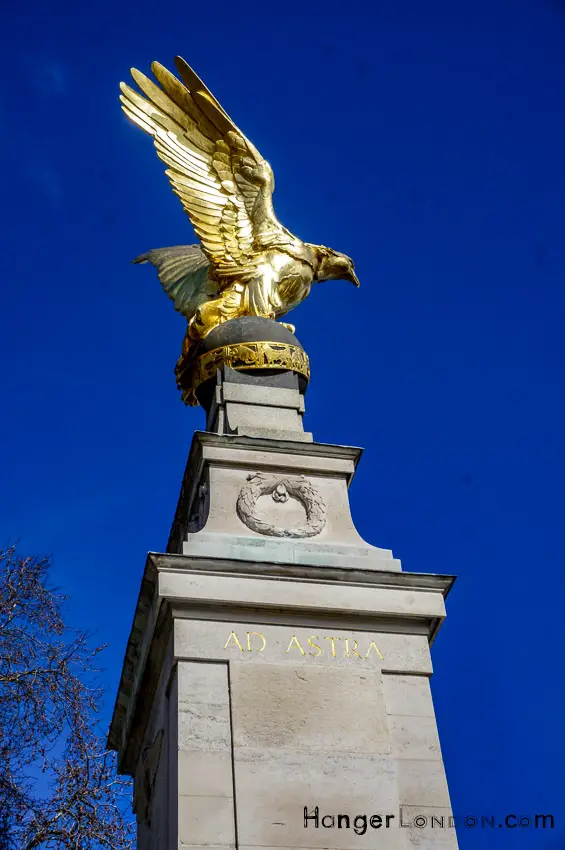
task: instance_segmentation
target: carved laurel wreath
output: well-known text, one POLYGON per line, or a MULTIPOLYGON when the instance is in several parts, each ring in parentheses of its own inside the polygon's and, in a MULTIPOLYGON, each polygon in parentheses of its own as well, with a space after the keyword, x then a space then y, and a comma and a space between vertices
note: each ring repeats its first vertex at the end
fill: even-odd
POLYGON ((256 532, 273 537, 302 538, 315 536, 322 531, 326 523, 326 506, 318 491, 304 476, 293 477, 264 473, 252 473, 247 478, 247 482, 240 491, 237 501, 237 512, 239 517, 246 526, 256 532), (254 512, 257 501, 262 495, 271 495, 274 501, 282 503, 293 497, 302 503, 306 512, 307 521, 305 525, 290 529, 265 522, 256 516, 254 512))

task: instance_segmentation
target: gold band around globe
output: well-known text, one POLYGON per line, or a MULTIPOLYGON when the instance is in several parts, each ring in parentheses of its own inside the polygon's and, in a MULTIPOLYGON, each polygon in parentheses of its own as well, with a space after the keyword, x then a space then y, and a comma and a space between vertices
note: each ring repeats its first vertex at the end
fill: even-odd
POLYGON ((177 383, 182 392, 184 402, 193 405, 198 403, 195 397, 195 391, 201 384, 214 376, 217 370, 224 365, 237 370, 248 370, 282 369, 296 372, 309 379, 310 375, 309 359, 303 349, 288 343, 269 341, 251 341, 244 343, 225 345, 204 353, 184 369, 182 356, 176 368, 177 383))

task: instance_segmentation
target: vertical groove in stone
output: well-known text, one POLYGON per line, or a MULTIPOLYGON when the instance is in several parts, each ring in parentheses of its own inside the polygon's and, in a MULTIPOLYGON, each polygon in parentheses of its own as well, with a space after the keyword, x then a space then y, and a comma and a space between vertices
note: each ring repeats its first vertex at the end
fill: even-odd
POLYGON ((231 676, 231 666, 228 661, 227 666, 228 692, 230 729, 231 749, 232 777, 233 785, 233 802, 234 830, 235 850, 239 849, 238 823, 237 820, 237 803, 236 788, 234 740, 233 708, 232 701, 231 676))

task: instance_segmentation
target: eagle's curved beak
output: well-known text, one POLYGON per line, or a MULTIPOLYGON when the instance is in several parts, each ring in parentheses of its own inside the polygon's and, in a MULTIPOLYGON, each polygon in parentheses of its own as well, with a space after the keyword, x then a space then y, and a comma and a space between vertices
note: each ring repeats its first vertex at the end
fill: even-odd
POLYGON ((351 271, 347 273, 348 274, 344 276, 344 279, 349 281, 353 283, 356 287, 360 287, 360 282, 355 273, 353 269, 351 271))

